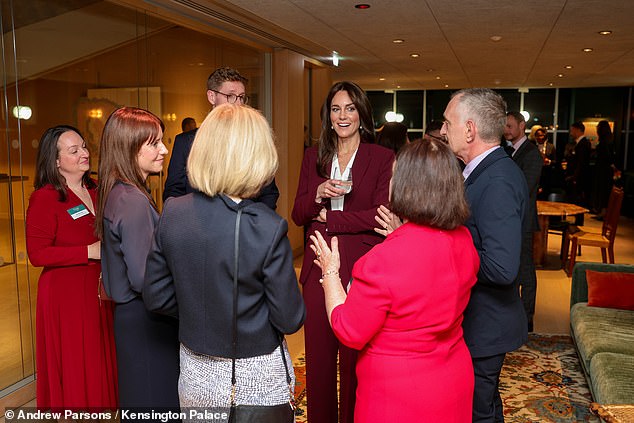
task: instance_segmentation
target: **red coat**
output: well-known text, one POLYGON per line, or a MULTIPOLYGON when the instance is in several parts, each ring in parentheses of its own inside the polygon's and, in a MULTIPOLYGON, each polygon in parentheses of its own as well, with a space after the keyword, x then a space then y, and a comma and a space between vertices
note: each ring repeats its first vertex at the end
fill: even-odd
POLYGON ((353 270, 353 281, 345 303, 335 308, 331 317, 333 330, 340 341, 347 346, 360 350, 356 368, 358 381, 355 415, 355 423, 386 421, 402 422, 425 421, 462 423, 471 421, 474 375, 470 355, 463 338, 462 319, 479 267, 479 260, 469 231, 464 227, 448 231, 407 223, 388 236, 386 240, 359 260, 353 270))
MULTIPOLYGON (((71 190, 67 190, 67 202, 58 201, 59 194, 50 184, 31 194, 26 220, 26 238, 28 255, 33 266, 44 266, 38 284, 36 323, 37 405, 41 408, 84 410, 116 409, 118 400, 116 358, 113 334, 113 305, 107 301, 100 305, 97 294, 97 285, 101 267, 99 260, 88 260, 87 246, 97 241, 94 232, 95 217, 92 213, 73 219, 68 210, 83 203, 71 190)), ((96 189, 91 189, 90 193, 94 205, 97 206, 96 189)))

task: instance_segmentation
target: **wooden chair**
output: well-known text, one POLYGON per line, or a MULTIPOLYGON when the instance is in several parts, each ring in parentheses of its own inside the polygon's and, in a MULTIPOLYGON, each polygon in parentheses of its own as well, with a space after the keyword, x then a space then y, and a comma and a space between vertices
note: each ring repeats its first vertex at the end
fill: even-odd
POLYGON ((578 246, 584 245, 601 248, 602 259, 603 263, 608 263, 608 255, 609 257, 609 263, 614 264, 614 242, 622 203, 624 195, 623 189, 614 187, 611 192, 607 209, 602 226, 601 231, 583 226, 576 227, 576 232, 571 231, 566 234, 564 248, 562 254, 565 261, 570 250, 570 257, 568 261, 567 274, 570 275, 575 264, 576 260, 578 246))

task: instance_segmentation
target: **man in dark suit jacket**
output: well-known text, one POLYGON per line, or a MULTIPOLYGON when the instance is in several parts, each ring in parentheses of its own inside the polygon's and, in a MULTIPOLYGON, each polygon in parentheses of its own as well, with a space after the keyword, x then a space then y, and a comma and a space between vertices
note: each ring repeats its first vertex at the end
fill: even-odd
MULTIPOLYGON (((574 122, 570 128, 570 135, 575 144, 574 148, 567 150, 568 153, 565 158, 567 162, 566 175, 566 190, 570 202, 578 205, 585 206, 589 204, 590 169, 591 143, 584 135, 585 131, 585 125, 581 122, 574 122)), ((577 223, 582 225, 582 222, 577 223)))
POLYGON ((537 282, 535 268, 533 260, 533 233, 539 231, 539 227, 536 204, 539 185, 543 163, 543 159, 536 146, 529 141, 525 133, 526 122, 524 116, 516 111, 507 112, 507 120, 504 132, 504 137, 512 146, 512 158, 522 171, 526 179, 529 195, 526 224, 523 234, 519 275, 519 284, 521 291, 521 297, 527 317, 528 332, 533 332, 533 318, 535 310, 536 286, 537 282))
POLYGON ((453 95, 444 113, 445 123, 440 133, 446 137, 452 150, 466 165, 463 174, 465 178, 465 191, 472 215, 465 224, 470 231, 480 259, 480 266, 477 283, 472 290, 470 301, 464 314, 463 327, 465 340, 472 356, 475 378, 473 413, 473 422, 504 422, 503 411, 498 385, 505 354, 518 348, 527 341, 527 328, 526 317, 518 291, 518 273, 523 230, 528 200, 526 180, 520 169, 500 146, 500 141, 506 120, 504 99, 490 89, 468 89, 459 91, 453 95))
MULTIPOLYGON (((196 129, 176 135, 168 170, 168 174, 165 184, 163 196, 164 201, 170 197, 177 197, 194 191, 190 185, 187 177, 186 164, 197 130, 196 129)), ((237 70, 225 67, 214 70, 207 80, 207 98, 212 107, 226 103, 236 103, 247 104, 249 98, 244 90, 248 80, 240 74, 237 70)), ((274 179, 271 183, 265 186, 257 197, 252 200, 263 203, 275 211, 279 192, 274 179)))

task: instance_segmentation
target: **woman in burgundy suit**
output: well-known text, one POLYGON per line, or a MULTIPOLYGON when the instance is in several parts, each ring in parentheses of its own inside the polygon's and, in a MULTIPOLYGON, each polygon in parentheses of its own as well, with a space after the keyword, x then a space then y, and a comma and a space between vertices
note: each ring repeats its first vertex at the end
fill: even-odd
POLYGON ((323 270, 322 279, 327 311, 334 333, 343 344, 360 351, 357 366, 358 383, 355 416, 355 423, 384 421, 403 422, 417 421, 462 423, 471 421, 474 378, 470 355, 463 338, 462 324, 463 312, 468 302, 471 288, 475 283, 479 262, 469 231, 462 225, 469 213, 463 190, 461 173, 457 161, 447 145, 440 140, 414 142, 404 147, 398 155, 392 181, 391 210, 404 220, 404 224, 387 236, 386 240, 357 261, 353 269, 353 279, 347 296, 341 286, 340 267, 339 237, 333 237, 331 242, 332 252, 320 231, 311 236, 317 264, 323 270))
POLYGON ((26 221, 27 250, 32 265, 44 267, 38 283, 36 326, 37 406, 42 409, 86 411, 117 408, 117 373, 113 332, 113 305, 109 302, 100 302, 97 295, 100 270, 100 243, 94 233, 96 194, 96 182, 90 178, 89 152, 78 130, 70 126, 60 125, 47 130, 41 138, 38 149, 34 192, 30 198, 26 221))
MULTIPOLYGON (((339 238, 341 257, 341 289, 349 282, 352 267, 359 258, 383 239, 374 232, 376 208, 388 202, 389 183, 394 156, 392 151, 374 144, 374 127, 369 100, 363 90, 355 83, 344 81, 333 85, 322 108, 322 131, 318 147, 308 148, 305 153, 292 218, 297 225, 306 227, 306 234, 319 230, 327 239, 336 234, 339 238), (345 180, 351 181, 350 174, 354 176, 352 190, 348 192, 345 180)), ((300 277, 307 313, 304 326, 307 370, 308 416, 311 423, 337 423, 337 355, 339 351, 340 373, 340 422, 351 423, 353 418, 356 383, 354 371, 356 352, 339 344, 330 327, 324 309, 324 295, 319 283, 321 271, 313 262, 315 258, 312 250, 306 249, 300 277)))

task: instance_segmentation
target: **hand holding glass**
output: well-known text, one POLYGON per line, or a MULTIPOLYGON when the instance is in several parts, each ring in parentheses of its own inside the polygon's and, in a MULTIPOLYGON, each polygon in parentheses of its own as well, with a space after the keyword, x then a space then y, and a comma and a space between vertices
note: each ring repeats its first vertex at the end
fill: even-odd
POLYGON ((344 195, 350 193, 352 189, 353 182, 352 181, 352 173, 350 169, 346 178, 339 181, 335 186, 340 189, 345 190, 344 195))

